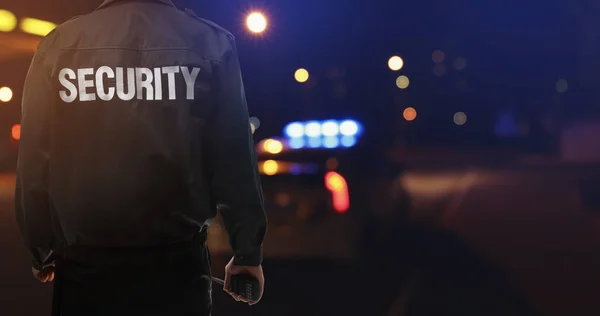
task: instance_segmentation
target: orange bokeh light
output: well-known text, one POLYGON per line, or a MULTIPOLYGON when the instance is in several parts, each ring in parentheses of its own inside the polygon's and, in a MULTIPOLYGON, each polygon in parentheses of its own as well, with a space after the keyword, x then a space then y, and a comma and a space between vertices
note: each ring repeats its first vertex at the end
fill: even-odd
POLYGON ((404 119, 408 121, 412 121, 416 119, 417 115, 417 113, 415 109, 411 107, 407 107, 403 112, 403 115, 404 119))
POLYGON ((16 140, 19 140, 21 135, 21 126, 20 124, 16 124, 12 127, 11 134, 12 138, 16 140))

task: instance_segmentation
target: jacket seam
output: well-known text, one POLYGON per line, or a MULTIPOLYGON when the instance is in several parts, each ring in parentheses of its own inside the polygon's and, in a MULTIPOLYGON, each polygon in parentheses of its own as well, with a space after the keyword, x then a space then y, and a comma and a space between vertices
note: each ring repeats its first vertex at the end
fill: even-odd
POLYGON ((152 48, 140 49, 120 47, 113 47, 107 46, 109 47, 96 47, 74 48, 59 48, 58 50, 84 51, 87 50, 123 50, 141 52, 165 51, 188 51, 194 53, 203 59, 209 61, 219 63, 223 63, 223 61, 206 57, 194 50, 184 47, 157 48, 152 48))

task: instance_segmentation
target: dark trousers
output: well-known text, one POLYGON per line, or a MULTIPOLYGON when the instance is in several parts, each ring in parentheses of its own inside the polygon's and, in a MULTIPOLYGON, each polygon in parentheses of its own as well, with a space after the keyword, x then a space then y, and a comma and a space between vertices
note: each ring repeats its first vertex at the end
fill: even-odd
POLYGON ((196 242, 165 247, 139 249, 104 249, 82 248, 77 249, 77 255, 61 259, 57 263, 57 270, 54 285, 53 316, 183 316, 210 316, 212 304, 211 291, 210 257, 205 242, 196 242))

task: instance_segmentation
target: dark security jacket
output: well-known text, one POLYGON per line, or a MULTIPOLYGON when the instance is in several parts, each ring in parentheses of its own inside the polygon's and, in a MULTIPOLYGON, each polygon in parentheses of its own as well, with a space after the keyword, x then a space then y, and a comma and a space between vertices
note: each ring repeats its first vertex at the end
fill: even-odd
POLYGON ((17 172, 16 213, 21 230, 37 264, 48 264, 56 252, 79 246, 120 247, 156 246, 191 240, 200 231, 208 226, 219 210, 224 218, 237 265, 257 265, 261 263, 261 247, 266 227, 266 220, 245 95, 234 37, 219 26, 178 9, 168 0, 140 1, 108 0, 95 11, 62 24, 40 42, 25 83, 22 110, 21 135, 17 172))

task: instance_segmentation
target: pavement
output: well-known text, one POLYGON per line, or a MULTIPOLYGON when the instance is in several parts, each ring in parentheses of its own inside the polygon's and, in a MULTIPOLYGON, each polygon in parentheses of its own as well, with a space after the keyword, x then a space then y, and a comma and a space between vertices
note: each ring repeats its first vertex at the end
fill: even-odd
POLYGON ((450 210, 444 224, 457 233, 460 238, 468 242, 474 249, 494 262, 510 270, 512 283, 524 293, 530 303, 543 315, 600 315, 600 250, 600 209, 585 204, 581 196, 580 183, 591 174, 582 169, 570 172, 511 172, 481 176, 481 183, 468 188, 457 210, 450 210))

